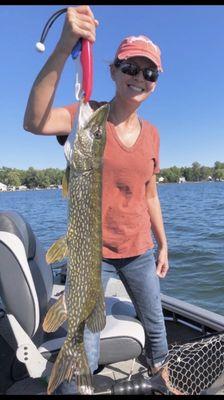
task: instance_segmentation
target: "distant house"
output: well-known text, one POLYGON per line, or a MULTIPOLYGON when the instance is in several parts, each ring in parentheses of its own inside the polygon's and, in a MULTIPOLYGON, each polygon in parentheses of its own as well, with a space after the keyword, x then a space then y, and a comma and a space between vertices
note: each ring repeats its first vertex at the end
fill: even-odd
POLYGON ((17 190, 27 190, 28 189, 26 185, 21 185, 17 187, 17 190))
POLYGON ((162 177, 159 177, 158 181, 159 183, 163 183, 165 179, 165 178, 161 176, 162 177))
POLYGON ((212 181, 214 179, 210 176, 208 176, 207 181, 212 181))
POLYGON ((179 177, 179 179, 178 183, 185 183, 186 181, 185 177, 179 177))
POLYGON ((10 191, 15 191, 16 189, 16 187, 14 186, 8 186, 7 190, 10 191))
POLYGON ((0 191, 7 191, 7 185, 4 184, 0 182, 0 191))

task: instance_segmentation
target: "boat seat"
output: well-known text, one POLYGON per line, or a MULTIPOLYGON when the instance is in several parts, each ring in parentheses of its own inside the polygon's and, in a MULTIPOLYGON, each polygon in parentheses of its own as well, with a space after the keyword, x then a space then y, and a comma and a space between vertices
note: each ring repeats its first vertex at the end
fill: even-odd
MULTIPOLYGON (((42 328, 43 320, 49 307, 64 289, 64 285, 58 285, 54 283, 54 277, 51 266, 45 262, 45 250, 33 231, 30 225, 20 213, 10 210, 0 212, 0 299, 2 303, 0 310, 0 365, 4 364, 4 368, 0 368, 0 394, 9 387, 4 387, 3 381, 10 383, 10 379, 8 375, 12 374, 12 370, 17 370, 17 380, 19 369, 12 365, 16 363, 17 366, 22 364, 30 377, 36 378, 49 375, 54 361, 66 336, 66 322, 55 333, 45 333, 42 328), (7 343, 13 353, 15 357, 8 357, 4 350, 7 343)), ((107 313, 106 326, 101 333, 100 346, 100 365, 106 365, 138 357, 141 353, 144 346, 145 339, 143 327, 136 317, 135 311, 131 302, 126 299, 112 296, 105 296, 107 313)))

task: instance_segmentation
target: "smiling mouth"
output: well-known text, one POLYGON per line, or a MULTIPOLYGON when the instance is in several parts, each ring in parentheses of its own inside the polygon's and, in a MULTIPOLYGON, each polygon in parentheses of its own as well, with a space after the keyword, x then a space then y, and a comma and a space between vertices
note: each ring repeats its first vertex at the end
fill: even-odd
POLYGON ((144 92, 144 89, 143 88, 137 87, 133 85, 128 84, 130 85, 127 86, 138 93, 140 93, 144 92))

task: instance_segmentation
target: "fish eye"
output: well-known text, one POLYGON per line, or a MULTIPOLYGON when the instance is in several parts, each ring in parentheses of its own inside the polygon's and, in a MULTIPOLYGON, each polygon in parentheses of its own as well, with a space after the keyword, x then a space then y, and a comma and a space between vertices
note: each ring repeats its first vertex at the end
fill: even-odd
POLYGON ((100 139, 102 135, 102 134, 101 130, 96 130, 98 131, 94 132, 94 135, 96 139, 100 139))

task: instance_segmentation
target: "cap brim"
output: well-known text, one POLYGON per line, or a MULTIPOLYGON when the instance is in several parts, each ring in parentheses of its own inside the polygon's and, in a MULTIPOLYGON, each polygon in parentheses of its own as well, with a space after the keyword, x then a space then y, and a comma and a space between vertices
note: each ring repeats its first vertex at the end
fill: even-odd
POLYGON ((116 57, 121 60, 127 59, 133 57, 137 57, 137 56, 146 58, 153 62, 160 71, 163 72, 163 69, 160 63, 158 63, 158 60, 151 54, 146 54, 145 52, 141 52, 136 50, 137 51, 126 52, 122 52, 116 57))

